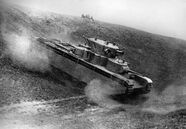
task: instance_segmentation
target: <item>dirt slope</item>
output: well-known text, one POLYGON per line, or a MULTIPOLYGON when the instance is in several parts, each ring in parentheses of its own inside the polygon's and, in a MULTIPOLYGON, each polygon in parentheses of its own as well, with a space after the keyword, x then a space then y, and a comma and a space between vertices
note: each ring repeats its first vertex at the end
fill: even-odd
POLYGON ((118 25, 111 24, 105 23, 98 21, 92 22, 86 19, 78 18, 80 17, 64 16, 60 15, 51 13, 42 13, 38 15, 33 15, 29 10, 22 12, 21 9, 12 8, 6 9, 1 18, 1 22, 3 17, 7 31, 16 32, 22 31, 19 28, 20 26, 25 28, 31 32, 33 36, 42 36, 50 38, 56 38, 60 39, 64 41, 69 41, 73 43, 79 43, 83 42, 82 35, 86 35, 88 37, 97 37, 106 40, 112 41, 117 43, 122 46, 126 49, 125 55, 125 59, 130 62, 131 68, 139 72, 148 76, 153 79, 156 89, 160 91, 164 89, 167 86, 175 82, 177 86, 185 77, 186 73, 186 41, 182 40, 148 33, 134 29, 118 25))
MULTIPOLYGON (((154 82, 155 89, 160 92, 168 86, 173 85, 178 86, 183 85, 186 75, 186 41, 178 39, 147 33, 142 31, 127 27, 123 26, 106 23, 98 21, 93 22, 79 17, 65 16, 59 15, 59 14, 39 12, 40 13, 33 13, 28 9, 16 6, 2 6, 0 16, 1 29, 2 33, 22 33, 22 28, 26 29, 32 37, 38 36, 37 37, 41 36, 49 38, 56 38, 73 43, 83 43, 82 35, 86 35, 88 37, 96 37, 118 43, 120 46, 125 47, 125 54, 124 58, 131 64, 131 68, 136 71, 141 73, 151 78, 154 82)), ((2 34, 1 37, 1 54, 4 49, 6 45, 3 45, 2 40, 2 34)))
POLYGON ((186 107, 185 94, 184 90, 185 86, 184 78, 186 77, 186 41, 182 40, 148 33, 123 26, 106 23, 98 21, 92 22, 86 19, 82 19, 79 17, 65 16, 52 13, 47 13, 39 12, 39 14, 33 14, 31 11, 21 7, 13 6, 4 6, 0 8, 0 23, 1 27, 0 40, 0 112, 0 125, 6 129, 19 127, 45 128, 77 128, 124 128, 131 129, 168 128, 185 128, 185 118, 186 114, 184 109, 181 110, 180 107, 186 107), (74 43, 83 43, 82 35, 89 37, 96 37, 115 42, 126 48, 125 57, 131 64, 131 68, 148 76, 153 79, 156 90, 163 94, 157 97, 154 93, 150 94, 152 96, 146 103, 127 107, 116 109, 99 108, 95 105, 88 103, 86 97, 66 101, 64 98, 80 96, 84 95, 84 88, 86 84, 75 78, 67 73, 61 72, 53 68, 46 71, 34 70, 23 63, 22 64, 12 59, 8 52, 8 47, 7 40, 3 35, 15 33, 21 35, 25 29, 31 37, 40 36, 52 38, 56 38, 74 43), (19 103, 18 105, 8 106, 12 103, 19 103), (183 92, 181 97, 179 90, 183 92), (29 101, 26 105, 23 101, 29 101), (68 112, 72 113, 70 116, 68 112), (4 107, 5 104, 8 108, 4 107), (94 106, 96 107, 94 111, 94 106))

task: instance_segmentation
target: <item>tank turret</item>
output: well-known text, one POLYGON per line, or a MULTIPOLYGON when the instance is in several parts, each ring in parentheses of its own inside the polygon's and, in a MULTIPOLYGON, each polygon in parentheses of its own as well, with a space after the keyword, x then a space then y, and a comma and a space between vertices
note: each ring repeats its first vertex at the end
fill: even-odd
POLYGON ((120 58, 124 53, 124 49, 119 48, 119 46, 115 43, 111 43, 113 42, 106 41, 96 38, 88 38, 84 37, 84 38, 86 41, 85 46, 87 46, 88 47, 90 51, 94 52, 95 54, 94 62, 91 63, 98 64, 105 64, 101 66, 103 66, 109 70, 113 72, 120 73, 122 73, 124 71, 129 70, 129 68, 128 63, 124 60, 120 58), (101 62, 104 61, 104 63, 101 62), (96 60, 98 61, 95 61, 96 60))
POLYGON ((124 53, 123 49, 120 49, 116 43, 111 43, 113 42, 106 41, 96 38, 86 38, 84 37, 86 41, 86 46, 87 44, 90 48, 90 50, 100 55, 105 56, 109 58, 115 58, 116 56, 120 56, 124 54, 124 53))

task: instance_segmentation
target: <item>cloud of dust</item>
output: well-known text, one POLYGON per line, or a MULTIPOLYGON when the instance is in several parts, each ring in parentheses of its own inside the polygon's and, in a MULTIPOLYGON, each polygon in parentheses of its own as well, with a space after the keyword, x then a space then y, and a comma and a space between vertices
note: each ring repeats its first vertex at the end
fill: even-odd
POLYGON ((14 61, 14 63, 25 67, 31 70, 36 71, 45 72, 43 71, 49 70, 49 59, 47 55, 48 54, 46 50, 43 48, 39 47, 36 43, 32 38, 25 28, 19 28, 21 29, 21 33, 8 32, 4 33, 3 32, 3 37, 7 44, 7 48, 5 53, 14 61))
POLYGON ((177 86, 175 85, 171 85, 165 89, 161 94, 159 94, 155 92, 154 91, 149 94, 149 99, 143 106, 142 110, 145 111, 157 113, 164 114, 178 110, 186 108, 186 85, 177 86))
POLYGON ((121 105, 116 101, 114 100, 109 97, 110 95, 115 94, 115 87, 117 84, 113 82, 104 82, 98 79, 95 79, 91 81, 90 82, 87 86, 86 88, 85 86, 85 93, 89 99, 91 101, 98 104, 99 106, 109 108, 113 108, 118 107, 121 105))
MULTIPOLYGON (((158 93, 154 91, 150 92, 147 96, 148 96, 148 100, 145 101, 145 102, 138 105, 136 105, 136 109, 138 109, 147 112, 151 112, 161 114, 167 114, 167 113, 182 109, 186 109, 186 85, 184 84, 182 85, 171 85, 165 89, 165 90, 160 93, 158 93)), ((124 109, 127 105, 121 103, 116 100, 114 100, 110 97, 109 96, 117 93, 116 89, 115 91, 116 84, 112 82, 108 82, 102 81, 98 79, 95 79, 91 81, 90 82, 85 89, 85 93, 91 102, 92 101, 98 104, 99 106, 104 107, 111 109, 120 107, 124 107, 124 109)))

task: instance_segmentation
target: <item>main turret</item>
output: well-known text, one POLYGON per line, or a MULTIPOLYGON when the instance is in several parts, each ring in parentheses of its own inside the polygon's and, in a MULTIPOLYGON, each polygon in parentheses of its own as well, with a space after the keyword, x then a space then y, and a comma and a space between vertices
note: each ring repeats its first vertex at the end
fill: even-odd
POLYGON ((120 56, 124 54, 124 53, 123 49, 121 49, 114 43, 108 41, 100 40, 102 39, 92 38, 85 38, 86 40, 86 45, 89 46, 91 51, 93 51, 93 52, 103 56, 105 56, 109 58, 117 58, 115 57, 120 56))
POLYGON ((124 49, 120 49, 119 46, 114 43, 95 38, 88 38, 84 37, 84 38, 86 41, 87 42, 83 45, 79 45, 89 50, 90 52, 87 51, 86 53, 92 53, 87 55, 92 55, 94 56, 89 56, 89 60, 90 59, 92 60, 90 62, 95 64, 98 65, 104 66, 105 68, 109 70, 117 73, 121 73, 127 70, 129 70, 128 63, 124 60, 120 58, 124 53, 124 49))

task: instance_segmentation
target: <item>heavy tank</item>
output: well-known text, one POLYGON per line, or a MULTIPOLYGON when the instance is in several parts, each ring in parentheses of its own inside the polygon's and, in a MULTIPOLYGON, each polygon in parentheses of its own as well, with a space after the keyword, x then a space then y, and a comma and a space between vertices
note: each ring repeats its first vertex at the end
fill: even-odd
MULTIPOLYGON (((73 44, 60 41, 61 40, 53 39, 37 38, 37 40, 41 45, 46 47, 48 49, 52 50, 58 57, 59 58, 65 58, 71 61, 76 64, 80 65, 89 69, 90 70, 100 74, 101 75, 117 83, 121 87, 120 90, 120 94, 127 94, 125 95, 134 94, 146 94, 150 92, 152 88, 152 83, 153 83, 151 79, 140 74, 130 69, 127 61, 121 58, 124 54, 124 49, 119 48, 119 46, 114 43, 95 38, 91 38, 83 37, 85 39, 85 43, 84 44, 74 45, 73 44)), ((59 61, 56 63, 51 63, 57 67, 58 67, 62 66, 59 61)), ((63 69, 67 69, 65 68, 63 67, 63 69)), ((51 57, 54 58, 56 57, 51 57)))

